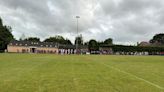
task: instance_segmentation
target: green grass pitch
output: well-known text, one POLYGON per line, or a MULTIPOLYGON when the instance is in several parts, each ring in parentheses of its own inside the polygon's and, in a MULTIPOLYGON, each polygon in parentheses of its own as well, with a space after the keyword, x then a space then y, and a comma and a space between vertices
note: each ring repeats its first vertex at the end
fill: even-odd
POLYGON ((0 92, 164 92, 164 56, 121 56, 85 55, 60 55, 38 54, 0 54, 0 92))

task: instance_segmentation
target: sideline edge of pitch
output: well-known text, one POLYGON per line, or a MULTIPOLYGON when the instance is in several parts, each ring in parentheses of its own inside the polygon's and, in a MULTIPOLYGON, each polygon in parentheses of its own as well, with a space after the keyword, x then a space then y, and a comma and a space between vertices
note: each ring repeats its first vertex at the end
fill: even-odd
POLYGON ((128 72, 124 71, 121 70, 115 67, 111 66, 107 65, 109 64, 100 63, 102 64, 109 68, 116 70, 120 72, 131 76, 136 78, 137 79, 141 80, 151 85, 156 87, 157 88, 162 89, 160 90, 164 90, 164 87, 158 85, 149 81, 139 77, 128 72))

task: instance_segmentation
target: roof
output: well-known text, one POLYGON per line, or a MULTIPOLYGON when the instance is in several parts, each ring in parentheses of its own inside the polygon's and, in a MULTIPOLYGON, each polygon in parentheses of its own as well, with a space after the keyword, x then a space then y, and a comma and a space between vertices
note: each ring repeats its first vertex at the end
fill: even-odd
POLYGON ((75 49, 77 47, 74 45, 59 45, 59 49, 75 49))
MULTIPOLYGON (((76 46, 74 45, 61 45, 60 43, 59 48, 60 49, 76 49, 76 46)), ((88 46, 84 45, 80 45, 79 44, 78 49, 88 49, 88 46)))
POLYGON ((58 43, 48 42, 34 42, 26 41, 22 41, 12 40, 9 44, 9 46, 28 46, 41 47, 48 47, 55 48, 53 47, 57 48, 58 47, 58 43))
MULTIPOLYGON (((51 42, 36 42, 26 41, 22 41, 12 40, 9 44, 9 46, 22 46, 31 47, 29 46, 34 47, 46 47, 53 48, 56 47, 54 48, 65 49, 76 49, 76 46, 74 45, 65 45, 51 42)), ((88 49, 88 46, 84 45, 79 45, 78 48, 81 49, 88 49)))

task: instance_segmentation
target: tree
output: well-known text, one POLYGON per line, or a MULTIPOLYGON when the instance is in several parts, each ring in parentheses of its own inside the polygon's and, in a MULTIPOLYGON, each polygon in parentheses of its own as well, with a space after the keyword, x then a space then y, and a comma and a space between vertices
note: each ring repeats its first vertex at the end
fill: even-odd
POLYGON ((99 48, 98 44, 96 40, 93 39, 89 41, 89 45, 88 46, 90 51, 95 51, 99 50, 99 48))
POLYGON ((78 42, 78 45, 83 45, 83 38, 81 34, 80 36, 76 37, 75 40, 75 46, 78 42))
POLYGON ((72 42, 68 39, 66 39, 65 42, 65 44, 70 45, 72 45, 72 42))
POLYGON ((99 46, 105 45, 104 44, 104 42, 103 41, 99 41, 97 42, 99 46))
POLYGON ((0 24, 2 27, 3 23, 1 17, 0 20, 0 24))
POLYGON ((24 39, 24 41, 28 41, 35 42, 40 42, 40 38, 34 37, 31 37, 24 39))
POLYGON ((113 39, 111 38, 109 38, 104 41, 104 45, 112 45, 113 43, 113 39))
POLYGON ((58 42, 56 43, 62 43, 60 44, 64 43, 64 38, 62 36, 56 35, 58 36, 48 38, 43 41, 46 42, 56 42, 54 43, 58 42))
POLYGON ((84 42, 84 45, 88 46, 89 44, 89 42, 84 42))
POLYGON ((12 33, 11 34, 12 30, 11 27, 7 26, 4 26, 1 18, 0 19, 0 51, 5 51, 3 50, 7 49, 7 45, 8 45, 10 41, 14 39, 12 33))
POLYGON ((150 40, 150 43, 155 44, 159 44, 164 45, 164 33, 159 33, 161 34, 157 34, 153 37, 154 38, 150 40))
POLYGON ((62 44, 72 45, 71 41, 69 39, 65 39, 61 36, 57 35, 58 36, 48 38, 43 41, 46 42, 52 42, 62 44))

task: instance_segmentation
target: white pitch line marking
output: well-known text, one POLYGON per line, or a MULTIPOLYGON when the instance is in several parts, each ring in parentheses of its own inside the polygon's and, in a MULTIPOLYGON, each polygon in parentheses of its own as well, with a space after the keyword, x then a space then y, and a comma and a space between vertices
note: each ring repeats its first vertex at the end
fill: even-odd
POLYGON ((149 81, 144 79, 132 74, 125 71, 123 71, 115 67, 107 65, 108 64, 100 63, 108 67, 109 68, 116 70, 123 73, 131 76, 136 78, 137 79, 141 80, 149 84, 158 88, 162 90, 164 90, 164 87, 158 85, 149 81))

